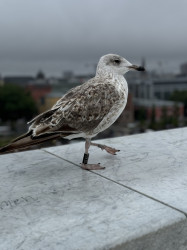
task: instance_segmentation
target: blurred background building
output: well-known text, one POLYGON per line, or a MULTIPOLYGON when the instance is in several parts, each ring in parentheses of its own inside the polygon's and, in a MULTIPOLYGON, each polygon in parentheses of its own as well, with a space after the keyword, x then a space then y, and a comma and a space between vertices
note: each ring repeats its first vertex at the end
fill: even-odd
POLYGON ((102 55, 109 53, 116 53, 125 57, 134 64, 140 64, 146 68, 146 72, 129 72, 125 75, 129 88, 129 94, 126 108, 114 125, 103 133, 99 134, 97 138, 118 136, 123 135, 178 127, 187 125, 187 57, 186 46, 187 36, 185 32, 187 19, 186 11, 187 2, 175 0, 157 1, 111 1, 105 0, 101 1, 97 0, 93 2, 81 0, 75 1, 72 5, 71 1, 48 1, 42 0, 38 2, 19 0, 16 4, 11 0, 11 4, 5 1, 0 2, 1 13, 0 18, 1 41, 0 48, 0 145, 27 130, 26 122, 39 113, 51 108, 58 99, 70 89, 83 83, 95 75, 97 62, 102 55))

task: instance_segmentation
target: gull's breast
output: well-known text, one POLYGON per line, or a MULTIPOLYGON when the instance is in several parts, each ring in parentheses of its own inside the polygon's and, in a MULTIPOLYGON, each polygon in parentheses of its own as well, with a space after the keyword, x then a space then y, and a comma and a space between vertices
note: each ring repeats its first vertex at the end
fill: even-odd
POLYGON ((117 100, 116 101, 108 113, 99 124, 92 132, 93 137, 94 136, 100 132, 101 132, 108 128, 109 127, 116 121, 123 111, 126 105, 127 101, 128 93, 128 89, 126 80, 123 77, 123 80, 118 82, 118 84, 116 84, 116 88, 119 94, 119 99, 117 100))

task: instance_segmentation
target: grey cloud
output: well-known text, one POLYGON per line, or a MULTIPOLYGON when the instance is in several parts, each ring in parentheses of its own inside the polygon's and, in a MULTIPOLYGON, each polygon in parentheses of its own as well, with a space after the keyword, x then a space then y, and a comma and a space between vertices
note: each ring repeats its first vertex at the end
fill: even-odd
POLYGON ((18 61, 24 63, 29 62, 25 70, 29 70, 34 63, 39 61, 49 65, 51 63, 51 71, 54 69, 53 62, 64 64, 68 65, 74 69, 79 68, 78 64, 90 61, 97 61, 101 55, 111 52, 121 54, 130 60, 138 60, 143 56, 153 61, 164 60, 174 61, 187 60, 187 53, 186 49, 187 35, 186 31, 187 15, 186 16, 187 2, 184 0, 136 0, 132 1, 128 0, 119 0, 115 1, 109 0, 96 1, 89 0, 41 0, 37 1, 27 0, 1 0, 0 5, 0 30, 1 34, 0 49, 0 70, 6 68, 5 63, 10 65, 14 62, 18 61))

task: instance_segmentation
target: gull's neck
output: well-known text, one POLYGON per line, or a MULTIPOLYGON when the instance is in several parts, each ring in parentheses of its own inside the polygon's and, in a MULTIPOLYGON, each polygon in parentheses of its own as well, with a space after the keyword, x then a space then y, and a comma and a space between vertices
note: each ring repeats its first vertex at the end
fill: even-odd
POLYGON ((117 89, 122 90, 122 89, 125 90, 126 93, 128 93, 128 87, 127 82, 123 75, 117 73, 112 70, 106 69, 106 67, 97 67, 96 75, 96 79, 97 78, 105 79, 111 83, 109 84, 114 84, 114 85, 117 89))
POLYGON ((113 78, 118 79, 124 79, 124 76, 119 74, 111 69, 111 70, 108 68, 102 66, 101 68, 100 65, 98 65, 96 73, 96 77, 100 77, 110 79, 115 79, 113 78))

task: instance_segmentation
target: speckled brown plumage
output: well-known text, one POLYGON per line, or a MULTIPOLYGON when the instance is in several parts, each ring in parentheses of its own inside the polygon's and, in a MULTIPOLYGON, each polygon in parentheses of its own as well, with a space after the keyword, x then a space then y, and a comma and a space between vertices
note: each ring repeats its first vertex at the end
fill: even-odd
POLYGON ((83 132, 85 133, 95 129, 102 120, 110 110, 113 105, 118 101, 120 97, 120 93, 116 90, 114 86, 109 83, 104 83, 98 78, 93 78, 84 84, 75 88, 71 90, 64 96, 53 106, 51 110, 39 116, 31 122, 31 128, 34 132, 34 136, 38 136, 45 132, 54 132, 58 131, 62 132, 71 132, 78 133, 83 132))

